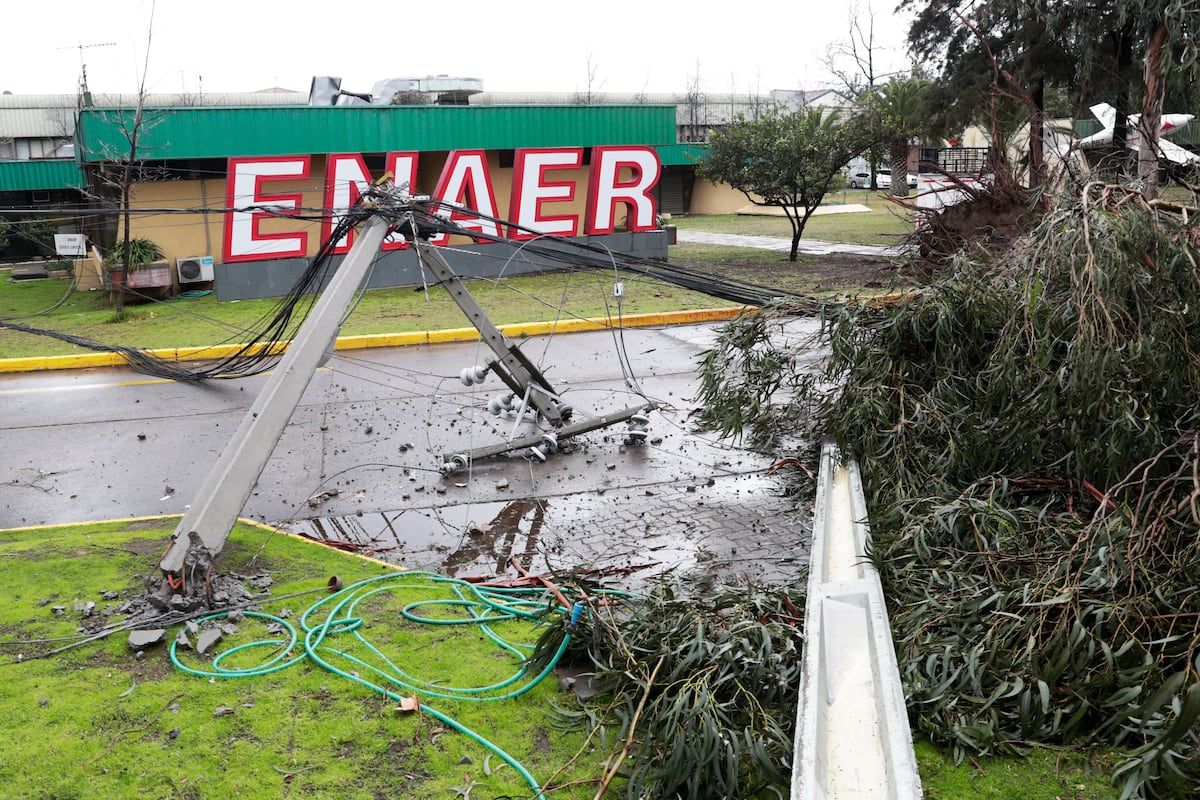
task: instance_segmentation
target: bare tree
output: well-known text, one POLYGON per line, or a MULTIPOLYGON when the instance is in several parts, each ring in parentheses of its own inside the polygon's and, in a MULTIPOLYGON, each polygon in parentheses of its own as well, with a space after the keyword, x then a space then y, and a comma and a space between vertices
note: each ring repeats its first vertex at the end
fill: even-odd
POLYGON ((766 110, 770 103, 769 101, 765 100, 761 90, 761 70, 756 70, 755 75, 755 84, 747 92, 747 99, 748 115, 750 119, 758 119, 766 110))
POLYGON ((595 61, 593 53, 589 50, 586 61, 586 80, 584 92, 576 91, 572 101, 577 105, 595 105, 599 99, 598 94, 603 82, 599 80, 599 64, 595 61))
MULTIPOLYGON (((880 49, 875 40, 875 16, 871 3, 867 1, 865 13, 857 3, 851 4, 848 10, 848 39, 830 45, 824 60, 824 66, 840 85, 840 89, 849 97, 859 100, 872 142, 878 141, 879 118, 875 85, 886 76, 878 74, 876 70, 876 53, 880 49)), ((869 168, 872 189, 877 188, 876 173, 881 154, 876 146, 872 146, 868 152, 869 168)))
POLYGON ((857 97, 872 88, 881 77, 876 74, 875 55, 878 48, 875 42, 874 29, 875 16, 872 6, 867 2, 864 23, 862 11, 857 3, 852 3, 848 10, 848 39, 830 44, 823 62, 825 67, 838 83, 840 88, 851 97, 857 97))
POLYGON ((103 144, 100 151, 101 165, 95 174, 101 199, 117 193, 123 230, 121 261, 125 268, 122 278, 113 283, 116 294, 116 317, 122 318, 126 296, 126 283, 130 269, 134 266, 131 262, 131 201, 133 186, 148 177, 145 161, 146 151, 144 140, 147 133, 162 120, 157 113, 148 113, 146 107, 147 91, 146 86, 153 33, 153 23, 155 6, 152 2, 148 27, 145 59, 138 82, 137 100, 134 109, 120 109, 105 113, 106 121, 115 125, 122 140, 120 145, 103 144))
POLYGON ((707 140, 707 98, 704 91, 700 71, 700 64, 697 60, 695 72, 688 77, 686 94, 679 100, 685 111, 685 120, 682 140, 688 142, 701 142, 707 140))
POLYGON ((641 105, 649 103, 647 90, 648 80, 639 92, 634 95, 634 103, 641 105))

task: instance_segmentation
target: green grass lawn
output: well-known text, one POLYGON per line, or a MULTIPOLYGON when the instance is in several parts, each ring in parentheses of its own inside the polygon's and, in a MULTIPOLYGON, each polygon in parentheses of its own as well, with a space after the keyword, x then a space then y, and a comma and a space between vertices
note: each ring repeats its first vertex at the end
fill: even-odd
MULTIPOLYGON (((452 687, 483 687, 515 674, 522 660, 485 639, 483 627, 418 624, 401 614, 408 603, 454 597, 442 584, 277 533, 239 524, 217 564, 222 575, 270 575, 273 596, 317 588, 316 594, 263 604, 259 609, 297 627, 304 610, 330 594, 321 590, 333 574, 349 584, 372 577, 383 591, 363 598, 354 611, 371 651, 347 629, 332 632, 318 653, 341 674, 307 660, 268 674, 210 678, 177 669, 163 644, 133 653, 123 632, 41 660, 32 656, 68 642, 93 621, 120 621, 120 606, 145 591, 143 577, 154 572, 175 520, 152 520, 0 532, 0 673, 3 677, 0 706, 6 733, 0 740, 0 795, 16 798, 188 798, 333 797, 344 799, 533 796, 528 781, 487 747, 428 711, 410 712, 357 680, 378 680, 371 667, 400 670, 430 688, 420 692, 421 702, 506 752, 555 798, 593 797, 606 752, 579 736, 554 730, 547 715, 552 702, 570 704, 553 675, 517 698, 489 702, 445 701, 431 694, 452 687), (90 616, 75 608, 94 601, 90 616)), ((302 644, 287 650, 265 620, 246 617, 217 647, 228 654, 221 667, 248 669, 279 654, 304 655, 302 644), (231 649, 254 642, 267 643, 238 653, 231 649)), ((515 643, 533 642, 541 626, 524 620, 492 624, 493 633, 515 643)), ((182 649, 178 661, 200 671, 214 670, 211 660, 182 649)), ((465 616, 457 607, 425 607, 417 613, 432 617, 465 616)))
POLYGON ((1109 776, 1116 763, 1116 753, 1097 749, 1087 750, 1033 748, 1023 757, 971 758, 956 766, 947 753, 926 741, 918 741, 915 746, 925 800, 1111 800, 1119 800, 1121 792, 1111 785, 1109 776))
MULTIPOLYGON (((871 192, 863 190, 849 190, 826 197, 826 205, 833 207, 850 204, 866 205, 871 211, 813 215, 808 222, 801 238, 824 241, 887 246, 899 244, 914 227, 910 211, 889 198, 885 192, 871 192)), ((784 216, 723 214, 725 215, 688 215, 672 217, 671 222, 680 229, 762 236, 771 236, 790 239, 792 234, 790 224, 784 216)))
MULTIPOLYGON (((0 277, 0 319, 11 319, 27 326, 66 332, 102 343, 149 348, 167 348, 246 342, 248 328, 274 312, 277 298, 217 303, 215 295, 127 305, 125 318, 116 322, 106 292, 70 292, 66 281, 48 280, 15 282, 0 277)), ((469 287, 497 324, 615 315, 612 274, 555 272, 541 275, 510 278, 498 283, 479 280, 469 281, 469 287)), ((341 330, 343 335, 390 333, 470 327, 467 320, 441 287, 431 287, 427 296, 418 286, 365 291, 341 330)), ((621 309, 625 315, 729 305, 710 296, 634 276, 622 276, 626 290, 621 309)), ((0 331, 0 358, 84 353, 83 348, 46 337, 12 331, 0 331)))
MULTIPOLYGON (((70 292, 68 283, 60 280, 12 281, 0 270, 0 319, 70 334, 105 344, 151 348, 187 347, 248 341, 247 331, 274 311, 277 299, 217 302, 214 295, 128 305, 123 320, 116 321, 106 292, 70 292)), ((544 321, 573 317, 602 318, 615 313, 612 274, 566 271, 508 278, 500 282, 469 280, 469 287, 497 324, 544 321)), ((682 244, 670 248, 669 260, 722 275, 798 291, 822 292, 860 287, 858 275, 830 265, 838 259, 806 257, 793 264, 782 253, 744 248, 682 244)), ((427 293, 417 286, 366 291, 341 330, 343 335, 391 333, 470 327, 462 314, 439 286, 427 293)), ((812 217, 805 236, 827 240, 874 244, 896 244, 908 224, 897 213, 897 207, 881 194, 858 191, 847 193, 846 202, 868 202, 871 212, 812 217)), ((727 300, 626 274, 622 313, 634 314, 728 306, 727 300)), ((672 221, 681 228, 790 238, 789 222, 781 217, 723 215, 679 217, 672 221)), ((47 337, 0 330, 0 359, 84 353, 81 347, 47 337)))

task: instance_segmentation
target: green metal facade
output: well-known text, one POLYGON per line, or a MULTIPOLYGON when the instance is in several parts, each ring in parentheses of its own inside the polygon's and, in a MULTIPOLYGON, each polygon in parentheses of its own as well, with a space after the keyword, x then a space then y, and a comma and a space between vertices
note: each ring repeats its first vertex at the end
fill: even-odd
MULTIPOLYGON (((146 109, 136 157, 154 160, 358 152, 485 150, 564 146, 623 145, 674 146, 676 139, 675 106, 632 105, 624 106, 455 106, 239 107, 146 109)), ((117 160, 128 156, 129 142, 123 132, 134 112, 129 109, 84 109, 80 117, 76 140, 80 160, 87 162, 117 160)))
POLYGON ((32 191, 71 188, 79 189, 84 186, 83 176, 74 160, 37 160, 35 161, 0 161, 0 191, 32 191))
POLYGON ((694 166, 705 157, 708 149, 708 143, 681 143, 668 145, 660 145, 655 147, 661 162, 664 166, 694 166))

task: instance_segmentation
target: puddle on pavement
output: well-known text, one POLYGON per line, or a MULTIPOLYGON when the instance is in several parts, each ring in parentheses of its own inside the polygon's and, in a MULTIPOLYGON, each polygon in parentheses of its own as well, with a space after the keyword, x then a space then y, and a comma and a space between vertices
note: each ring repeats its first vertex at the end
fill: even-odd
POLYGON ((353 515, 322 517, 277 523, 283 529, 325 542, 350 543, 361 553, 408 568, 431 570, 454 577, 500 574, 510 571, 510 559, 514 557, 523 569, 534 569, 539 540, 549 501, 540 499, 521 500, 387 512, 365 512, 353 515))
POLYGON ((787 580, 797 576, 808 558, 808 525, 797 523, 793 514, 785 510, 772 481, 760 475, 743 475, 699 482, 648 486, 538 498, 311 518, 277 523, 278 527, 412 569, 423 569, 455 577, 518 575, 513 563, 533 574, 585 569, 609 585, 633 586, 667 570, 700 568, 740 578, 787 580))

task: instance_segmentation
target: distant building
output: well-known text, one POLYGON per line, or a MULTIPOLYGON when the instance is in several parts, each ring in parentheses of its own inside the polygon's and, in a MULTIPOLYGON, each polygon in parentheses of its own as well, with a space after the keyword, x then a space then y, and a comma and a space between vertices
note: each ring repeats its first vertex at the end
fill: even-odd
MULTIPOLYGON (((776 102, 789 107, 844 102, 832 92, 779 92, 766 95, 489 93, 474 79, 433 76, 380 81, 366 94, 344 90, 337 78, 315 78, 308 94, 278 88, 246 94, 169 94, 145 96, 136 152, 137 177, 132 188, 132 235, 154 239, 171 261, 212 256, 218 295, 229 297, 279 293, 332 226, 299 219, 301 209, 346 208, 363 184, 390 171, 415 189, 547 232, 575 236, 622 236, 620 248, 640 247, 637 234, 656 231, 659 214, 728 212, 746 203, 741 193, 695 180, 695 168, 709 133, 740 116, 752 118, 776 102), (168 214, 169 209, 208 210, 204 215, 168 214)), ((60 232, 83 232, 100 245, 117 241, 116 189, 130 153, 130 132, 137 96, 93 94, 88 105, 74 95, 0 96, 0 214, 12 219, 41 210, 61 210, 60 232)), ((409 254, 397 252, 386 256, 399 265, 409 254)))

